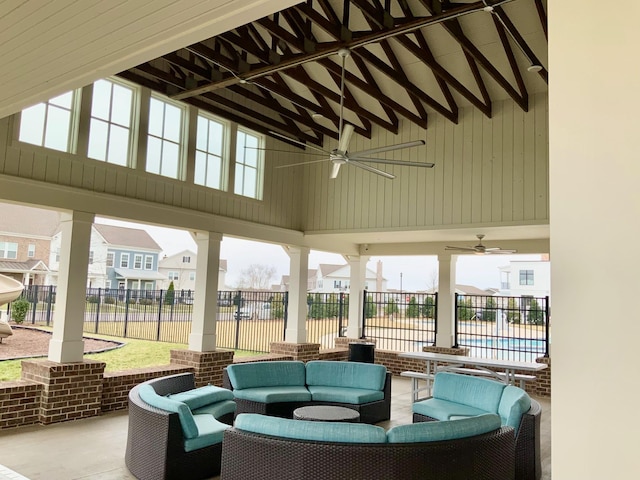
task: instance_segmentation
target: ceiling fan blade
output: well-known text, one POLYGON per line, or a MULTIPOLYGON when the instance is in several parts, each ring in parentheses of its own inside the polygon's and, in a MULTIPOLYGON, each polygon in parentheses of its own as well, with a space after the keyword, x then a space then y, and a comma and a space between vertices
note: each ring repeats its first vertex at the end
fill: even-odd
POLYGON ((389 164, 414 167, 432 168, 436 164, 432 163, 412 162, 406 161, 392 160, 377 158, 372 158, 348 155, 349 160, 355 160, 363 162, 368 162, 385 164, 389 164))
POLYGON ((323 149, 312 144, 308 144, 287 136, 279 133, 275 131, 269 131, 269 133, 273 135, 281 138, 289 142, 291 142, 299 145, 306 148, 310 148, 326 154, 327 154, 328 156, 329 152, 324 150, 323 149))
POLYGON ((330 174, 330 178, 333 179, 337 178, 340 168, 341 164, 339 163, 335 163, 335 161, 332 165, 332 169, 330 174))
POLYGON ((361 151, 357 152, 353 152, 353 155, 361 156, 374 154, 392 151, 399 149, 408 148, 418 146, 425 145, 425 141, 421 140, 409 142, 394 145, 361 151))
POLYGON ((477 252, 476 248, 474 247, 461 247, 451 246, 447 246, 446 245, 445 250, 449 250, 464 251, 477 252))
POLYGON ((354 133, 354 126, 348 123, 345 123, 338 145, 337 150, 341 152, 346 152, 348 148, 349 143, 353 133, 354 133))
POLYGON ((274 169, 276 169, 292 167, 311 164, 329 161, 331 159, 327 158, 323 158, 325 159, 313 160, 303 162, 291 164, 275 166, 274 169))
POLYGON ((485 252, 488 254, 513 254, 517 252, 517 250, 505 250, 499 249, 501 250, 491 250, 485 252))
POLYGON ((322 156, 326 157, 329 153, 321 152, 323 153, 305 152, 294 152, 287 150, 275 149, 271 148, 259 147, 244 146, 243 148, 248 149, 260 150, 264 151, 273 152, 287 153, 295 155, 305 155, 318 156, 322 156))
POLYGON ((348 164, 353 165, 368 171, 379 175, 389 179, 393 179, 396 178, 395 175, 389 173, 370 166, 353 160, 349 159, 348 164))

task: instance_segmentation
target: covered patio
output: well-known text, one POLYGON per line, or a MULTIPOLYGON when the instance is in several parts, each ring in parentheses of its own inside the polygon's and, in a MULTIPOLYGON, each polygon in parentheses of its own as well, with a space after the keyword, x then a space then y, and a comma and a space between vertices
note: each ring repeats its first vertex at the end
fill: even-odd
MULTIPOLYGON (((21 474, 30 480, 122 480, 135 478, 128 471, 124 463, 127 429, 127 413, 120 411, 89 419, 46 426, 27 427, 10 431, 0 431, 0 452, 12 451, 11 455, 3 455, 2 465, 21 474)), ((409 379, 394 375, 392 385, 391 420, 379 424, 386 429, 403 424, 411 423, 411 389, 409 379)), ((548 397, 533 397, 541 403, 543 410, 541 421, 541 444, 542 480, 551 480, 551 403, 548 397)), ((0 480, 23 480, 19 477, 14 477, 4 472, 0 465, 0 480)))

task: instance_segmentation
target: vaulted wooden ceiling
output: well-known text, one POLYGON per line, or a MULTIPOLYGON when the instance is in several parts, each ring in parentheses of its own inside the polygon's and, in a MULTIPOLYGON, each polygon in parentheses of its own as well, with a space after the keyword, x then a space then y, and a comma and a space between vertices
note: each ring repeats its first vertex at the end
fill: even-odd
POLYGON ((307 0, 302 3, 226 32, 180 49, 120 73, 122 77, 264 133, 277 132, 302 141, 322 146, 325 136, 338 139, 342 58, 336 53, 345 47, 351 53, 345 60, 344 119, 355 126, 356 133, 370 138, 375 127, 397 134, 401 122, 410 122, 422 128, 429 128, 429 113, 436 112, 456 124, 459 120, 459 108, 470 105, 491 118, 493 101, 510 98, 524 111, 528 110, 530 94, 548 90, 547 53, 546 0, 492 0, 452 2, 448 0, 307 0))

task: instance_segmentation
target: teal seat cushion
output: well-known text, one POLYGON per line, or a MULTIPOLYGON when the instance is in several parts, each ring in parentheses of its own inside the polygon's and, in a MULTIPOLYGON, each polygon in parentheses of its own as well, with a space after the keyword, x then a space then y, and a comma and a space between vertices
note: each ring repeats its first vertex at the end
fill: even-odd
POLYGON ((413 443, 443 441, 470 437, 494 431, 501 427, 501 418, 496 414, 485 414, 475 417, 449 421, 429 422, 421 422, 412 424, 393 427, 387 432, 387 439, 389 443, 413 443))
POLYGON ((192 411, 206 405, 226 400, 233 400, 233 394, 230 390, 210 385, 182 392, 166 395, 170 398, 187 404, 192 411))
POLYGON ((382 427, 367 424, 334 422, 317 422, 287 419, 256 414, 238 414, 235 423, 235 428, 248 432, 292 439, 326 442, 357 443, 386 443, 386 433, 382 427))
POLYGON ((278 386, 305 386, 305 366, 303 362, 299 361, 274 361, 272 362, 257 362, 228 365, 227 372, 230 381, 234 389, 242 389, 259 387, 278 386))
POLYGON ((453 417, 471 417, 491 413, 480 409, 463 404, 434 398, 430 398, 425 400, 413 403, 413 412, 419 414, 434 418, 442 421, 449 420, 453 417))
POLYGON ((235 401, 231 400, 225 400, 218 402, 201 407, 192 411, 193 415, 200 414, 208 414, 213 415, 217 419, 218 419, 225 415, 235 413, 236 409, 236 405, 235 401))
POLYGON ((446 372, 440 372, 435 375, 433 390, 433 397, 439 399, 466 405, 479 409, 487 413, 498 413, 498 407, 501 399, 502 393, 506 385, 497 381, 465 375, 446 372))
POLYGON ((498 413, 502 419, 503 425, 511 426, 517 431, 520 425, 522 415, 526 413, 531 407, 531 400, 528 394, 521 388, 509 385, 504 389, 499 406, 498 413))
POLYGON ((185 439, 192 439, 198 437, 198 430, 191 411, 186 404, 157 394, 151 385, 147 384, 143 384, 139 386, 138 391, 141 399, 148 404, 159 409, 179 414, 178 415, 185 439))
POLYGON ((195 422, 199 433, 197 437, 188 439, 185 440, 184 445, 185 451, 191 451, 222 442, 224 431, 231 426, 222 423, 215 419, 212 415, 206 414, 192 416, 195 422))
POLYGON ((310 386, 330 386, 383 391, 386 377, 386 366, 367 363, 332 361, 311 361, 306 363, 306 383, 310 386))
POLYGON ((329 386, 315 386, 311 385, 307 387, 311 395, 311 400, 316 401, 335 402, 340 403, 355 404, 359 405, 382 400, 384 399, 384 392, 379 390, 369 390, 358 388, 349 388, 329 386))
POLYGON ((293 402, 302 402, 311 400, 311 393, 303 386, 269 386, 267 387, 246 388, 233 391, 235 398, 240 399, 264 403, 293 402))

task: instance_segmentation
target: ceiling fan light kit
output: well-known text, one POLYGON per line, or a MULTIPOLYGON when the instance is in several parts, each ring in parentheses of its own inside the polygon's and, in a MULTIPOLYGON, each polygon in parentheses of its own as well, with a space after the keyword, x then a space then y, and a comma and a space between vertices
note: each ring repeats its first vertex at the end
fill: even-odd
MULTIPOLYGON (((377 148, 354 152, 348 152, 348 146, 355 130, 353 125, 344 121, 344 108, 345 60, 351 55, 348 48, 340 48, 337 53, 342 62, 340 89, 340 102, 338 144, 334 150, 327 151, 275 132, 270 132, 290 142, 325 153, 328 158, 319 161, 332 161, 332 168, 330 174, 331 179, 337 178, 342 165, 351 165, 389 179, 394 179, 395 175, 368 164, 394 165, 424 168, 431 168, 435 165, 431 163, 406 161, 369 157, 370 155, 426 145, 423 140, 419 140, 377 148)), ((317 160, 279 166, 274 168, 286 168, 319 162, 317 160)))
POLYGON ((474 246, 468 247, 446 246, 444 250, 454 251, 458 251, 472 253, 477 255, 500 254, 513 254, 517 252, 517 250, 511 249, 503 249, 499 247, 487 247, 483 245, 482 240, 485 236, 484 234, 477 234, 476 236, 478 239, 478 244, 474 246))

